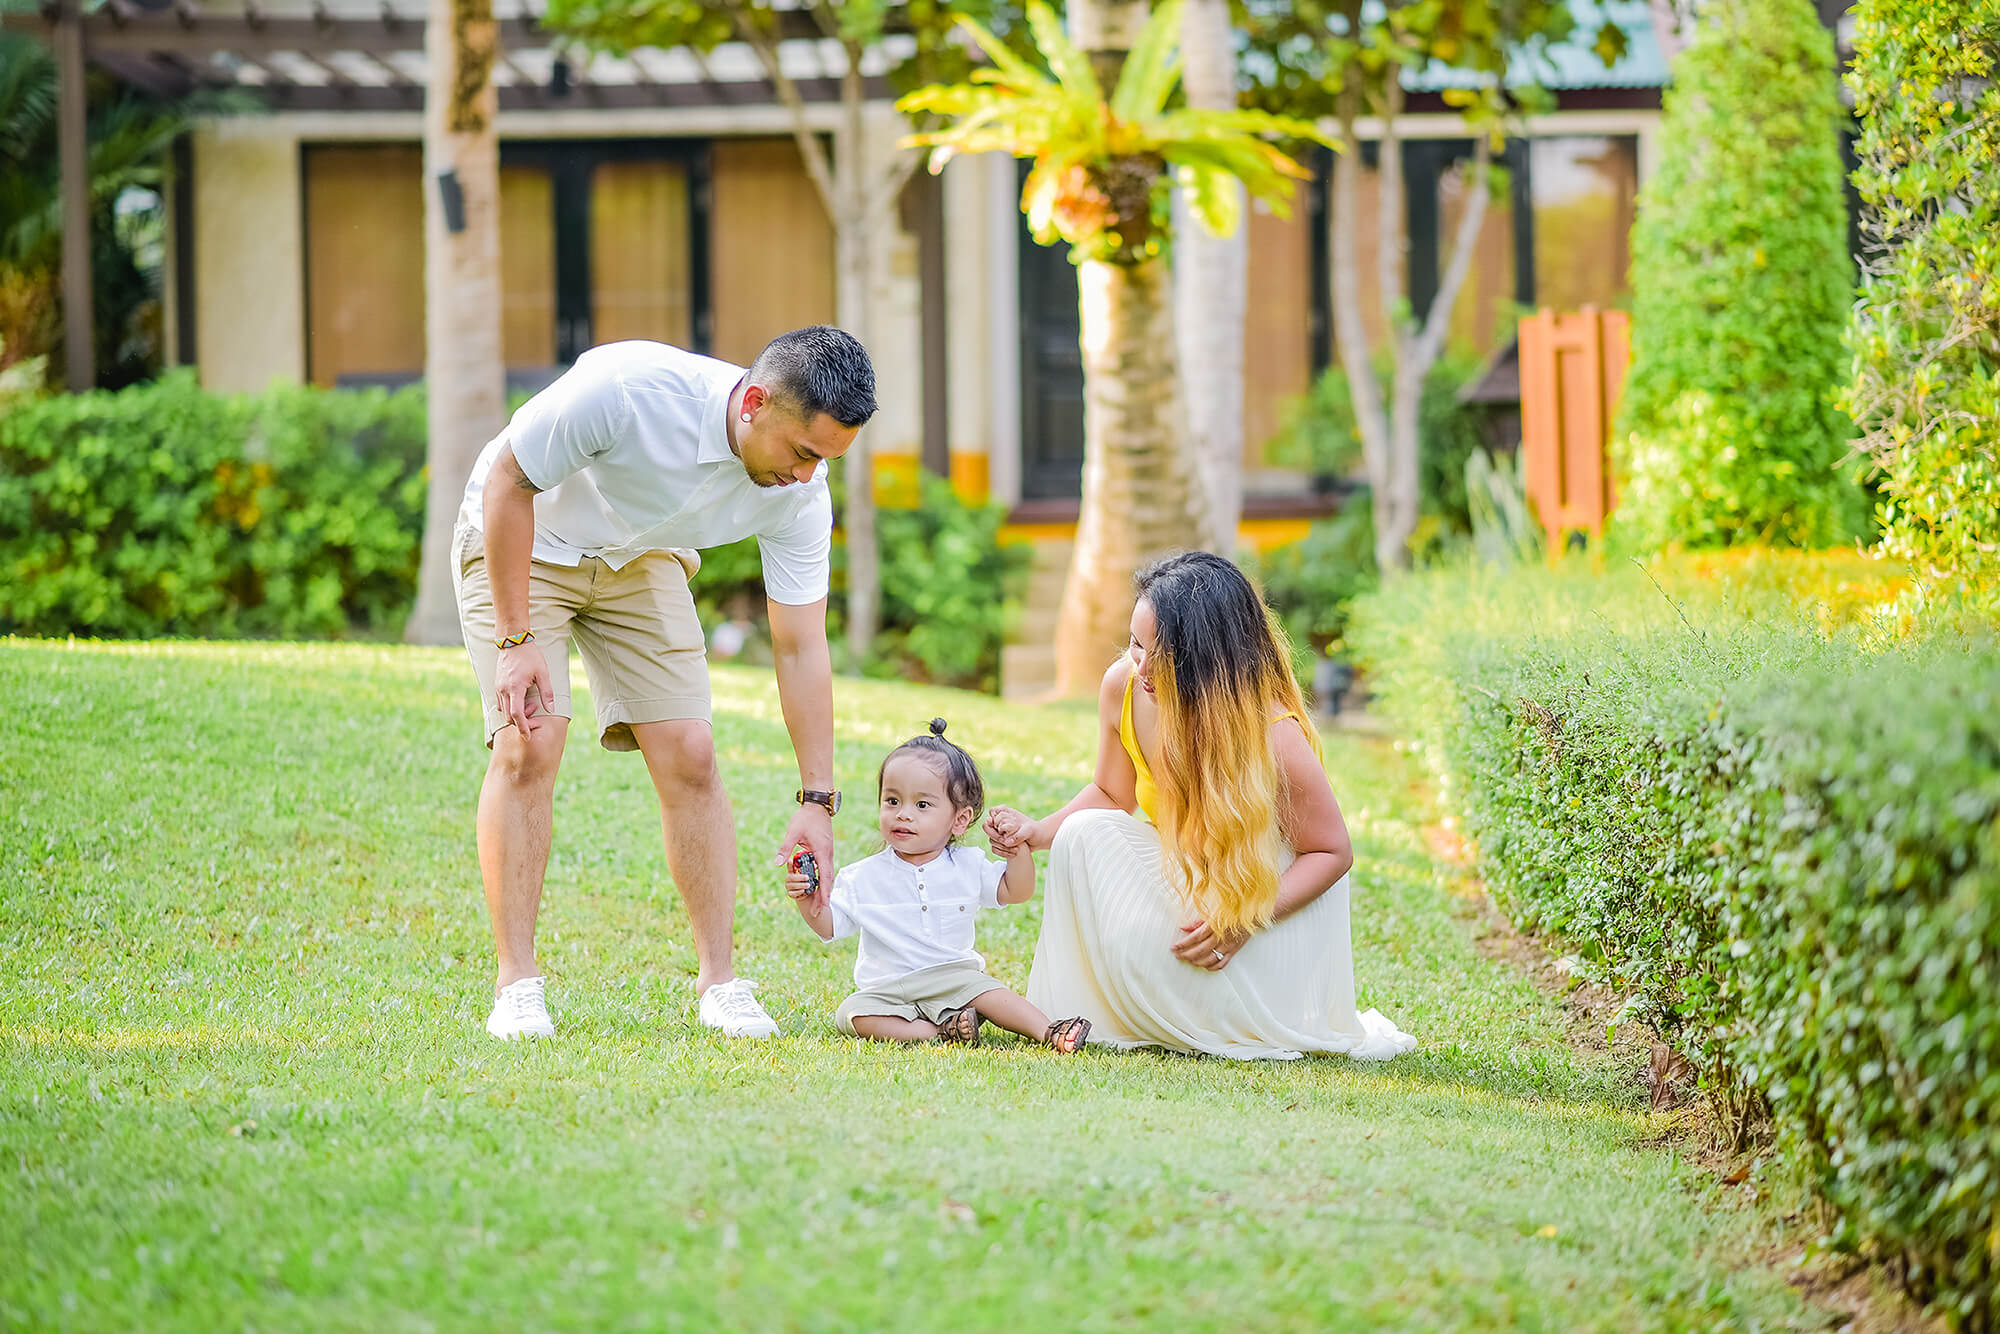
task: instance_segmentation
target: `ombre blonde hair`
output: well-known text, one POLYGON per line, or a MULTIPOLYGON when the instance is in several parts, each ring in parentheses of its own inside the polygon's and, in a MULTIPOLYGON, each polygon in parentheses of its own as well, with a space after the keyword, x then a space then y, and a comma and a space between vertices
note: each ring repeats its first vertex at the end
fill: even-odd
POLYGON ((1196 551, 1168 558, 1140 571, 1135 580, 1139 599, 1150 605, 1158 628, 1149 658, 1159 714, 1161 761, 1154 774, 1160 797, 1158 815, 1166 863, 1175 870, 1188 905, 1219 935, 1245 934, 1272 921, 1278 890, 1277 816, 1284 793, 1271 741, 1272 717, 1290 710, 1305 718, 1303 697, 1291 669, 1287 639, 1248 577, 1229 560, 1196 551))

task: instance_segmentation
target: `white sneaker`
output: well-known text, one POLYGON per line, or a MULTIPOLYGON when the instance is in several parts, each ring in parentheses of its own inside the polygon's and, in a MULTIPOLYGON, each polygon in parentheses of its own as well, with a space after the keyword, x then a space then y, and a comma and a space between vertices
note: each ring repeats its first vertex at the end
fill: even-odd
POLYGON ((698 1009, 701 1023, 733 1038, 762 1038, 776 1036, 780 1030, 752 994, 754 985, 749 979, 739 977, 728 982, 713 985, 701 994, 698 1009))
POLYGON ((555 1033, 545 1005, 544 980, 541 975, 520 979, 504 988, 495 997, 493 1007, 486 1024, 487 1031, 494 1037, 506 1040, 524 1037, 552 1037, 555 1033))

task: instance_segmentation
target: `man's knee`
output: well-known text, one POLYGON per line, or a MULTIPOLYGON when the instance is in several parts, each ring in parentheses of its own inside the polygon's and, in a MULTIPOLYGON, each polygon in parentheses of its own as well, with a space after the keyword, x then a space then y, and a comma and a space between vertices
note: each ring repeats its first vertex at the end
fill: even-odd
POLYGON ((664 722, 635 725, 634 731, 657 783, 683 789, 705 789, 720 784, 712 728, 707 722, 698 720, 674 720, 664 722))
POLYGON ((524 734, 512 725, 504 727, 494 735, 491 765, 492 771, 511 785, 526 787, 542 786, 552 783, 561 762, 564 728, 546 723, 531 734, 524 734))

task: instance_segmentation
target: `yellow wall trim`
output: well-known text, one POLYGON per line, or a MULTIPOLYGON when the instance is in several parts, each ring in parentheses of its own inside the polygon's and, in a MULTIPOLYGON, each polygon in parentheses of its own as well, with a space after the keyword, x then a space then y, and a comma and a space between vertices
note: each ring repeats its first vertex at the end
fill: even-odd
MULTIPOLYGON (((1260 554, 1304 539, 1310 531, 1311 520, 1303 518, 1260 518, 1243 520, 1238 526, 1238 546, 1255 549, 1260 554)), ((1008 523, 999 528, 998 540, 1004 544, 1027 543, 1045 541, 1074 541, 1077 524, 1070 522, 1045 522, 1041 523, 1008 523)))

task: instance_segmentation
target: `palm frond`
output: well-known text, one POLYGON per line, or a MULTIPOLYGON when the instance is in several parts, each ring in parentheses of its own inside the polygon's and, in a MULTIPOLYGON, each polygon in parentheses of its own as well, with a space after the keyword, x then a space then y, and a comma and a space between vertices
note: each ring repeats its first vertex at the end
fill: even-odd
POLYGON ((1337 150, 1340 145, 1337 137, 1310 120, 1245 109, 1223 110, 1185 108, 1161 115, 1154 125, 1161 137, 1187 140, 1264 136, 1312 141, 1337 150))
POLYGON ((1239 178, 1227 171, 1210 166, 1181 165, 1177 174, 1192 215, 1212 236, 1231 237, 1241 224, 1243 191, 1239 178))
POLYGON ((1007 82, 1025 89, 1050 82, 1046 76, 1011 51, 993 34, 969 16, 959 15, 956 22, 978 44, 1007 82))
POLYGON ((1028 20, 1038 48, 1066 93, 1075 98, 1099 103, 1103 102, 1103 91, 1089 60, 1069 39, 1053 9, 1043 0, 1030 0, 1027 8, 1028 20))
POLYGON ((1175 54, 1184 0, 1167 0, 1152 13, 1123 64, 1110 102, 1113 114, 1127 121, 1138 121, 1160 114, 1180 75, 1180 61, 1175 54))
POLYGON ((46 46, 36 38, 20 33, 0 33, 0 156, 14 163, 27 165, 39 156, 54 118, 56 106, 55 64, 46 46))

